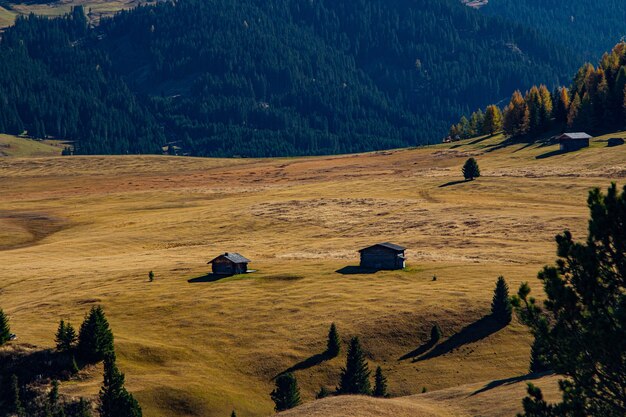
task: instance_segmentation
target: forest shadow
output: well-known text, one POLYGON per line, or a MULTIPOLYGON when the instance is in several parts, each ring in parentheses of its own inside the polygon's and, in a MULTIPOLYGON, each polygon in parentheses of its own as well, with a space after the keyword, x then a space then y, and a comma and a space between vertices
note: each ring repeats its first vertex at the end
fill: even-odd
POLYGON ((285 374, 307 369, 315 366, 320 364, 325 361, 332 359, 326 352, 316 354, 290 367, 274 376, 273 380, 280 376, 285 374))
POLYGON ((439 188, 443 188, 460 184, 465 183, 470 181, 464 180, 457 180, 455 181, 451 181, 444 184, 438 186, 439 188))
POLYGON ((436 341, 435 341, 431 339, 427 342, 423 344, 416 349, 408 353, 407 353, 397 360, 401 361, 417 357, 424 354, 436 345, 436 341))
POLYGON ((477 342, 497 332, 507 326, 499 322, 493 316, 488 315, 469 325, 443 342, 438 345, 432 350, 416 359, 416 361, 422 361, 438 357, 446 354, 464 345, 477 342))
POLYGON ((347 266, 335 271, 337 273, 344 275, 370 274, 374 274, 380 271, 381 270, 370 268, 366 268, 358 266, 347 266))
POLYGON ((217 274, 211 273, 206 275, 194 278, 188 279, 187 283, 207 283, 216 282, 226 278, 232 277, 234 275, 221 274, 217 274))
POLYGON ((477 390, 470 394, 470 396, 474 396, 490 390, 504 385, 508 385, 516 383, 525 381, 529 381, 539 379, 545 376, 552 374, 552 372, 544 372, 542 373, 532 373, 525 375, 497 380, 492 381, 485 385, 484 387, 477 390))

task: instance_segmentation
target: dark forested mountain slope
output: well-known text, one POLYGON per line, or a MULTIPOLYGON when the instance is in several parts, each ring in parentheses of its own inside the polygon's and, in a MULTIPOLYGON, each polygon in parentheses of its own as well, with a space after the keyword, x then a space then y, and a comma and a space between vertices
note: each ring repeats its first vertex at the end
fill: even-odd
POLYGON ((620 0, 491 0, 481 10, 484 14, 502 17, 525 26, 537 29, 546 37, 560 43, 565 47, 582 54, 587 61, 595 62, 604 51, 608 50, 626 35, 626 1, 620 0))
POLYGON ((418 144, 441 137, 458 114, 507 96, 510 91, 539 82, 556 85, 580 62, 578 56, 554 45, 534 30, 525 29, 463 6, 458 0, 239 0, 180 0, 123 12, 94 29, 86 29, 77 14, 60 20, 21 19, 7 31, 0 45, 0 129, 13 133, 25 129, 36 137, 45 134, 79 140, 78 153, 152 152, 167 142, 175 142, 194 155, 232 155, 263 156, 352 152, 418 144))

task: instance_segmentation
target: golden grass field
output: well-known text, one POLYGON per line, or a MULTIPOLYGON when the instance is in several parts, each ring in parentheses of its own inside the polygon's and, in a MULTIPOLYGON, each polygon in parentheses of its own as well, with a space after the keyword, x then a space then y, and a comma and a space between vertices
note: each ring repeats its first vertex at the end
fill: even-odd
MULTIPOLYGON (((334 398, 305 405, 285 416, 418 415, 457 416, 504 416, 519 410, 525 382, 489 385, 489 381, 520 377, 527 373, 530 335, 518 322, 493 334, 481 334, 474 324, 487 314, 496 278, 504 274, 514 293, 521 281, 530 281, 537 294, 541 288, 535 277, 540 268, 556 259, 553 236, 568 227, 580 240, 585 237, 587 217, 586 199, 589 188, 626 183, 626 147, 606 148, 606 137, 597 139, 591 148, 565 155, 553 155, 554 146, 516 144, 502 146, 500 137, 417 149, 330 157, 275 159, 207 159, 158 156, 0 157, 0 305, 9 316, 19 344, 51 348, 59 318, 70 319, 77 327, 91 305, 103 305, 114 332, 120 368, 126 373, 128 389, 137 396, 147 417, 184 416, 228 416, 234 407, 240 417, 271 415, 272 378, 280 372, 323 351, 328 327, 334 320, 344 340, 360 335, 372 369, 380 364, 389 380, 394 400, 334 398), (383 240, 408 246, 408 270, 373 274, 342 274, 335 271, 358 263, 357 249, 383 240), (223 251, 237 251, 252 259, 253 274, 210 282, 201 279, 210 269, 206 262, 223 251), (399 360, 426 342, 433 323, 441 325, 446 339, 460 332, 466 337, 452 350, 426 360, 417 357, 399 360), (472 182, 461 182, 460 167, 470 154, 478 159, 484 177, 472 182), (334 413, 327 410, 360 410, 364 413, 334 413), (156 273, 155 283, 146 280, 150 269, 156 273), (415 396, 425 387, 430 393, 415 396)), ((304 401, 311 402, 321 385, 334 389, 344 360, 344 356, 296 372, 304 401)), ((101 382, 100 369, 88 369, 83 380, 62 384, 64 394, 96 396, 101 382)), ((553 395, 555 378, 542 381, 553 395)))

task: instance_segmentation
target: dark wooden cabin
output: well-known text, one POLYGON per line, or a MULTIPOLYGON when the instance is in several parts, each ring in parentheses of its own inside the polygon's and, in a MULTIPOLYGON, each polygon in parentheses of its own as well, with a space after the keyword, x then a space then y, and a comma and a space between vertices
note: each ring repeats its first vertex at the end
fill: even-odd
POLYGON ((561 152, 569 152, 578 150, 584 148, 589 147, 591 136, 586 133, 582 132, 576 132, 574 133, 566 133, 556 138, 560 146, 561 152))
POLYGON ((212 264, 212 273, 218 275, 234 275, 247 273, 248 267, 248 263, 252 261, 237 253, 229 253, 227 252, 208 262, 208 264, 212 264))
POLYGON ((380 270, 394 270, 403 269, 405 266, 405 248, 401 246, 387 242, 377 244, 360 250, 360 264, 361 268, 380 270))

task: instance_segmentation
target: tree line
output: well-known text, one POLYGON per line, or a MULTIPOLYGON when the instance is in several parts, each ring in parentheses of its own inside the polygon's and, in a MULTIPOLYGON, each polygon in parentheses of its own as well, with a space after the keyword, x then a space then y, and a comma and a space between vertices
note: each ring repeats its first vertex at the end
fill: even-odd
POLYGON ((517 137, 528 135, 539 135, 552 129, 569 130, 583 130, 594 133, 611 131, 626 127, 626 43, 622 42, 614 47, 610 53, 605 53, 597 66, 587 63, 578 70, 569 87, 559 87, 550 92, 546 85, 534 86, 523 95, 518 89, 514 92, 507 106, 502 110, 495 105, 488 106, 486 111, 478 110, 469 117, 463 116, 459 122, 450 128, 449 135, 453 138, 468 138, 483 134, 493 134, 501 130, 508 136, 517 137))
POLYGON ((228 0, 176 0, 123 12, 89 28, 80 6, 66 16, 52 19, 33 16, 21 17, 2 34, 0 50, 0 133, 25 134, 35 138, 53 137, 74 142, 70 153, 161 153, 161 146, 179 147, 183 153, 201 156, 271 156, 328 154, 420 145, 441 138, 453 118, 517 88, 525 88, 538 78, 558 85, 579 60, 575 53, 558 49, 553 39, 545 39, 539 32, 495 18, 463 6, 456 0, 359 0, 353 1, 243 0, 235 6, 228 0), (523 46, 525 56, 518 54, 509 44, 523 46))

